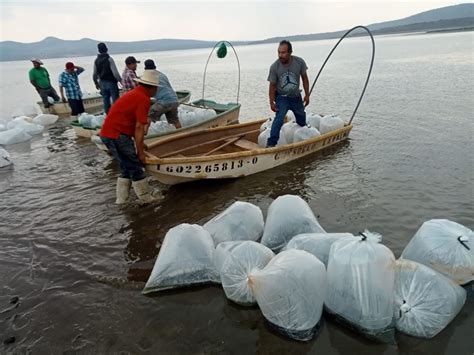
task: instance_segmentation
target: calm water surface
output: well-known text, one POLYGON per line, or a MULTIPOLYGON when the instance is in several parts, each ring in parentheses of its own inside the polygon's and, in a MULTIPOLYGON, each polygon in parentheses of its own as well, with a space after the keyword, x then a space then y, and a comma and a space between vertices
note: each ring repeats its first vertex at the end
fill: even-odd
MULTIPOLYGON (((474 228, 473 201, 474 154, 473 143, 474 94, 473 37, 472 33, 376 37, 377 55, 372 79, 355 121, 350 141, 324 152, 257 175, 230 181, 193 183, 164 189, 166 196, 160 205, 117 207, 114 203, 117 168, 108 156, 99 152, 88 140, 76 138, 67 120, 62 120, 29 142, 7 147, 15 163, 14 167, 0 172, 0 353, 60 353, 64 352, 109 353, 204 353, 213 352, 258 353, 473 354, 472 330, 474 326, 472 285, 466 305, 453 322, 434 339, 424 340, 397 334, 398 346, 376 345, 327 320, 316 340, 302 344, 278 336, 268 329, 258 308, 245 309, 228 302, 221 288, 213 286, 166 292, 150 297, 143 296, 140 292, 152 268, 164 236, 169 228, 184 222, 202 224, 237 200, 248 201, 261 207, 265 215, 271 201, 282 194, 297 194, 307 200, 324 228, 332 232, 357 232, 365 228, 382 234, 384 244, 391 248, 397 257, 422 223, 430 218, 447 218, 474 228), (14 295, 20 298, 17 308, 9 302, 14 295), (3 340, 15 336, 15 343, 4 346, 3 340)), ((339 49, 316 85, 309 112, 333 112, 348 118, 358 98, 369 62, 370 47, 367 39, 351 39, 339 49)), ((276 58, 276 44, 237 48, 241 66, 241 119, 250 120, 270 115, 267 94, 268 67, 276 58)), ((209 49, 133 54, 140 60, 153 58, 170 79, 176 89, 190 89, 195 100, 202 96, 202 76, 209 49)), ((0 63, 0 120, 6 119, 26 105, 39 99, 27 79, 30 61, 0 63)), ((230 51, 226 60, 211 59, 206 80, 205 97, 225 102, 237 100, 237 63, 230 51)), ((308 61, 310 81, 336 41, 294 42, 294 53, 308 61)), ((92 75, 93 57, 80 57, 72 60, 87 70, 80 79, 83 90, 93 91, 92 75)), ((56 78, 69 58, 44 60, 52 78, 56 78)), ((126 55, 113 55, 120 68, 126 55)))

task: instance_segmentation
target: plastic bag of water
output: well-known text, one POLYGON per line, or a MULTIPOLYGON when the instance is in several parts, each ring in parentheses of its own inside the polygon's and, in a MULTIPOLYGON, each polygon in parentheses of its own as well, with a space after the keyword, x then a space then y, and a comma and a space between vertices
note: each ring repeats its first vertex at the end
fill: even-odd
POLYGON ((452 321, 462 308, 466 300, 466 291, 461 287, 445 276, 426 266, 413 261, 402 259, 396 261, 395 284, 395 308, 394 313, 397 330, 412 336, 428 338, 432 338, 442 330, 452 321))
POLYGON ((401 258, 408 259, 424 264, 449 277, 457 283, 462 285, 474 280, 474 232, 468 228, 462 225, 452 221, 444 219, 433 219, 426 222, 421 226, 402 253, 401 258))
POLYGON ((276 256, 261 270, 255 269, 249 274, 248 281, 251 290, 266 320, 278 331, 284 335, 293 339, 303 341, 311 340, 318 329, 323 309, 323 304, 326 298, 326 271, 323 263, 310 253, 300 250, 293 249, 282 252, 276 256))
POLYGON ((271 203, 269 207, 263 235, 261 243, 276 252, 280 251, 295 235, 306 233, 325 233, 325 230, 321 227, 308 204, 300 197, 294 195, 285 195, 279 197, 271 203))
POLYGON ((263 213, 259 207, 247 202, 237 201, 225 210, 207 222, 203 226, 211 235, 214 241, 215 245, 225 241, 248 240, 257 240, 262 236, 264 225, 263 213))
POLYGON ((158 256, 150 276, 142 292, 145 294, 157 291, 173 288, 219 281, 219 276, 214 267, 214 244, 211 236, 205 229, 198 225, 181 224, 168 231, 165 237, 158 256))
POLYGON ((255 304, 256 300, 249 286, 249 275, 257 269, 263 269, 275 255, 270 249, 259 243, 252 241, 244 241, 230 248, 220 271, 221 282, 227 298, 235 303, 246 306, 255 304))

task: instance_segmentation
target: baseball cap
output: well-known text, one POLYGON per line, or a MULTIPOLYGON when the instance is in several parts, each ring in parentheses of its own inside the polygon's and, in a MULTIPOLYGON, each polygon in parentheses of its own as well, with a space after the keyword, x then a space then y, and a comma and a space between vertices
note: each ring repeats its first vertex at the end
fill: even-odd
POLYGON ((74 69, 75 67, 75 65, 71 62, 67 62, 65 65, 66 69, 74 69))
POLYGON ((137 61, 135 57, 131 56, 130 56, 125 59, 125 64, 129 65, 130 64, 140 63, 140 61, 137 61))
POLYGON ((145 60, 144 64, 145 66, 145 70, 149 70, 156 69, 156 67, 154 61, 152 59, 149 59, 145 60))

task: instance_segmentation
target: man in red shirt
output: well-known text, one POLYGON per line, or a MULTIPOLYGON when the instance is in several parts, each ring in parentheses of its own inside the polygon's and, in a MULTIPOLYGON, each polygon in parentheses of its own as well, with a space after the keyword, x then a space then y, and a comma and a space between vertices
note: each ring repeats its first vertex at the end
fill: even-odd
POLYGON ((133 79, 139 84, 136 88, 128 92, 119 98, 110 109, 100 132, 101 139, 118 162, 120 166, 121 174, 117 181, 117 198, 116 203, 121 204, 126 203, 129 196, 130 186, 132 186, 139 199, 144 203, 155 201, 145 177, 143 163, 145 162, 144 137, 146 133, 148 122, 148 114, 151 102, 150 97, 154 96, 158 90, 159 78, 158 72, 149 71, 145 71, 141 77, 133 79))

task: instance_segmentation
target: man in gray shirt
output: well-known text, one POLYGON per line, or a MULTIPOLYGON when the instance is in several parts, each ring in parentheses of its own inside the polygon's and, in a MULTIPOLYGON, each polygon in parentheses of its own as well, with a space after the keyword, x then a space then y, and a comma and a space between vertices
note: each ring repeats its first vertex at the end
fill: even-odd
MULTIPOLYGON (((154 122, 159 120, 161 115, 164 113, 169 124, 174 124, 177 129, 182 128, 178 115, 179 100, 177 95, 170 83, 168 77, 162 72, 158 71, 160 76, 159 90, 154 97, 155 101, 152 105, 149 111, 148 117, 154 122)), ((148 59, 144 61, 145 66, 145 70, 156 70, 156 65, 152 59, 148 59)))
POLYGON ((268 77, 269 85, 269 97, 271 110, 276 113, 271 129, 270 137, 267 142, 267 147, 273 147, 277 144, 284 118, 290 109, 294 114, 298 125, 303 126, 306 124, 306 117, 305 108, 309 103, 309 80, 307 74, 307 66, 305 62, 302 58, 292 55, 292 46, 289 41, 284 40, 279 43, 278 52, 278 59, 271 65, 268 77), (302 99, 300 89, 300 77, 301 77, 305 94, 304 99, 302 99))

